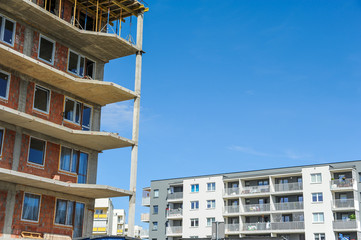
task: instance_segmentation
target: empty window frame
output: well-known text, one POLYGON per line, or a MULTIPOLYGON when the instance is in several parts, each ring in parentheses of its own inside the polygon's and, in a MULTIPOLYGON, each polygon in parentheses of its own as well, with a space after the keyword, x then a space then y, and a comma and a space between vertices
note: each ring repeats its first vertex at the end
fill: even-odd
POLYGON ((64 109, 64 113, 63 115, 64 119, 73 123, 80 125, 81 122, 82 130, 90 131, 91 127, 92 107, 90 107, 90 106, 77 101, 66 97, 65 100, 64 109))
POLYGON ((50 90, 45 88, 38 85, 36 85, 35 88, 34 99, 33 104, 33 108, 41 112, 49 114, 50 98, 50 90))
POLYGON ((40 207, 41 201, 41 195, 34 194, 28 193, 24 193, 24 196, 22 210, 22 220, 38 222, 39 218, 40 207))
POLYGON ((3 99, 7 100, 8 99, 10 84, 10 74, 2 71, 0 71, 0 98, 3 99))
POLYGON ((53 65, 54 61, 55 49, 55 41, 52 40, 42 35, 40 35, 38 53, 38 58, 52 65, 53 65))
POLYGON ((215 208, 215 204, 216 204, 215 200, 207 200, 207 209, 214 209, 215 208))
POLYGON ((28 157, 28 162, 38 164, 43 166, 44 164, 45 155, 46 149, 46 141, 45 141, 31 137, 30 138, 29 148, 28 157))
POLYGON ((14 46, 15 32, 15 30, 16 22, 7 18, 2 15, 0 15, 0 40, 12 46, 14 46))
POLYGON ((321 183, 322 181, 322 177, 321 173, 317 173, 315 174, 311 174, 311 183, 321 183))
POLYGON ((191 227, 198 227, 199 225, 199 219, 197 218, 194 218, 190 219, 191 223, 191 227))
POLYGON ((191 192, 199 192, 199 184, 192 184, 191 187, 191 192))
MULTIPOLYGON (((0 127, 0 156, 2 156, 3 143, 4 141, 5 129, 0 127)), ((1 161, 1 157, 0 159, 1 161)))
POLYGON ((210 182, 212 183, 207 183, 207 191, 215 191, 216 186, 214 185, 216 185, 215 182, 210 182))
POLYGON ((60 199, 57 199, 56 205, 55 216, 55 223, 58 224, 71 226, 73 223, 74 206, 75 206, 73 201, 64 200, 60 199))
POLYGON ((323 202, 323 196, 322 192, 318 193, 312 193, 312 202, 323 202))

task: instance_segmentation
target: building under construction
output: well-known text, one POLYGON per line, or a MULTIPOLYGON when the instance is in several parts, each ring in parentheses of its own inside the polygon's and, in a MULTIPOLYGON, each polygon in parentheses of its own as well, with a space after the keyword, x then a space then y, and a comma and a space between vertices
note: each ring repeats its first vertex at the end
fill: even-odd
POLYGON ((91 236, 92 230, 95 198, 129 196, 129 233, 133 232, 134 220, 140 98, 142 52, 143 20, 144 14, 148 9, 145 3, 134 0, 1 0, 0 4, 0 238, 20 238, 67 239, 91 236), (98 154, 105 150, 126 147, 131 148, 131 176, 129 190, 96 184, 98 154), (121 101, 134 101, 132 139, 127 139, 115 133, 100 132, 101 106, 121 101), (104 65, 111 60, 136 54, 134 91, 127 89, 114 83, 103 81, 104 65), (136 42, 130 36, 127 41, 121 37, 122 26, 127 18, 135 18, 137 23, 136 42))

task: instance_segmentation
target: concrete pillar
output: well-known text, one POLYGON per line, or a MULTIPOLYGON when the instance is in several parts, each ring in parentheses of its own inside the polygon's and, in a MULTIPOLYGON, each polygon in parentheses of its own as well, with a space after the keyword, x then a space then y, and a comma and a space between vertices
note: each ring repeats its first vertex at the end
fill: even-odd
POLYGON ((96 184, 97 170, 97 168, 98 154, 93 152, 89 154, 88 159, 88 174, 87 172, 88 178, 88 184, 96 184))
POLYGON ((101 108, 97 106, 98 107, 94 107, 93 110, 92 123, 90 124, 92 124, 91 128, 92 126, 92 131, 100 131, 101 114, 101 108))
POLYGON ((26 81, 22 79, 20 79, 19 97, 18 111, 19 110, 21 112, 25 112, 26 103, 27 99, 27 93, 28 81, 26 81))
POLYGON ((22 146, 22 128, 18 126, 16 126, 16 132, 14 146, 13 153, 12 170, 18 171, 16 170, 18 170, 20 158, 22 146))
POLYGON ((95 71, 95 77, 94 75, 95 80, 98 80, 103 81, 104 73, 104 68, 105 64, 102 62, 98 62, 100 61, 96 62, 95 71))
POLYGON ((140 101, 141 83, 142 58, 142 54, 143 28, 143 21, 144 15, 142 12, 137 18, 137 47, 140 51, 136 55, 136 60, 135 83, 135 92, 139 95, 134 99, 133 122, 133 127, 132 138, 135 144, 132 148, 131 155, 131 162, 130 185, 130 189, 133 193, 129 199, 129 203, 128 230, 128 234, 130 237, 134 237, 135 208, 136 198, 136 185, 137 171, 138 149, 139 127, 140 101))
POLYGON ((15 206, 16 188, 15 184, 11 184, 9 187, 7 195, 6 204, 5 214, 5 218, 3 230, 3 238, 10 238, 11 233, 12 229, 12 225, 14 210, 15 206))
POLYGON ((25 28, 24 37, 24 42, 23 53, 27 56, 31 56, 32 49, 33 45, 33 34, 34 34, 33 30, 29 27, 28 26, 25 28))

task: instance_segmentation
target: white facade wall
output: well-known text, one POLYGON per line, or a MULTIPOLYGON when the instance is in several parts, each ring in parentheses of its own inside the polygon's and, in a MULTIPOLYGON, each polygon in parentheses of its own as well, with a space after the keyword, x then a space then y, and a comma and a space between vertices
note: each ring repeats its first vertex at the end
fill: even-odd
POLYGON ((330 186, 331 175, 329 170, 330 166, 323 166, 319 167, 302 168, 303 187, 304 207, 305 233, 306 240, 310 239, 314 239, 314 233, 325 233, 325 238, 328 240, 335 240, 335 235, 333 229, 333 216, 331 202, 332 204, 332 196, 330 186), (324 223, 315 223, 313 220, 313 213, 324 213, 324 223), (312 193, 318 193, 322 191, 323 197, 323 202, 312 202, 312 193), (316 174, 320 173, 322 177, 321 183, 311 183, 311 174, 316 174))
POLYGON ((112 228, 111 235, 124 235, 125 231, 125 216, 126 218, 125 210, 123 209, 114 209, 113 212, 113 217, 112 228), (123 219, 119 222, 119 218, 123 219), (118 232, 118 229, 123 231, 119 232, 118 232), (119 228, 118 226, 119 224, 119 228))
POLYGON ((222 209, 223 211, 224 204, 222 196, 223 196, 223 183, 222 176, 217 176, 213 177, 199 178, 191 179, 187 179, 183 181, 183 238, 189 238, 193 236, 197 236, 200 238, 204 238, 212 235, 212 228, 209 226, 207 226, 207 218, 215 217, 215 221, 223 222, 222 209), (215 209, 207 209, 207 200, 215 200, 215 209), (199 210, 191 210, 191 201, 199 201, 199 210), (215 191, 207 191, 207 183, 211 183, 215 181, 215 191), (199 222, 199 227, 191 227, 191 219, 198 218, 199 222), (199 192, 191 192, 191 185, 199 183, 199 192))

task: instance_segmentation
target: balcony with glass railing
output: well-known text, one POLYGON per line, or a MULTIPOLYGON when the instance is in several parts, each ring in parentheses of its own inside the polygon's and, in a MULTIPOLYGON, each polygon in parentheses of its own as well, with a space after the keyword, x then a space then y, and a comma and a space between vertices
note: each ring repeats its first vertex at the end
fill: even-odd
POLYGON ((183 213, 183 209, 181 208, 177 208, 179 209, 171 209, 167 210, 167 217, 170 218, 182 218, 183 213))
POLYGON ((259 222, 255 223, 244 223, 243 226, 243 231, 267 231, 271 230, 271 223, 269 222, 259 222))
POLYGON ((144 222, 149 222, 150 218, 150 214, 148 213, 142 213, 141 216, 141 221, 144 222))
POLYGON ((347 189, 353 189, 354 179, 350 178, 344 178, 346 179, 341 179, 331 180, 331 190, 335 190, 342 189, 342 190, 347 189))
POLYGON ((333 221, 333 228, 336 230, 346 230, 344 229, 357 230, 358 228, 358 221, 354 220, 337 220, 333 221))
POLYGON ((240 193, 240 191, 238 187, 236 188, 225 188, 224 191, 224 196, 227 197, 238 196, 240 193))
POLYGON ((225 224, 225 233, 229 234, 234 233, 238 233, 240 230, 240 225, 238 224, 225 224))
POLYGON ((261 212, 270 211, 270 204, 246 204, 248 205, 244 205, 244 212, 248 212, 246 213, 253 212, 261 212))
POLYGON ((304 222, 298 221, 294 221, 296 222, 272 222, 271 225, 271 229, 274 230, 294 230, 305 229, 304 222))
POLYGON ((169 236, 181 236, 182 234, 182 226, 169 226, 171 227, 167 227, 166 230, 166 235, 169 236))
POLYGON ((276 203, 274 204, 276 212, 277 211, 281 211, 296 210, 301 210, 305 207, 304 206, 303 202, 284 202, 282 203, 276 203))
POLYGON ((274 185, 276 193, 277 192, 294 191, 302 191, 303 187, 302 183, 296 182, 294 183, 288 183, 276 184, 274 185))
POLYGON ((148 239, 149 237, 149 230, 147 229, 142 229, 140 232, 140 238, 143 239, 148 239))
POLYGON ((333 209, 337 209, 342 208, 340 209, 347 208, 354 208, 355 206, 355 200, 353 199, 334 199, 332 205, 333 209))
POLYGON ((143 196, 142 199, 142 206, 150 206, 150 196, 143 196))
POLYGON ((270 186, 268 185, 263 185, 259 186, 252 186, 244 187, 242 190, 242 194, 259 194, 266 193, 270 192, 270 186))
POLYGON ((173 193, 168 193, 167 196, 167 200, 169 201, 173 201, 182 200, 183 198, 183 192, 175 192, 173 193))
POLYGON ((235 205, 233 206, 225 206, 224 209, 223 213, 226 214, 238 214, 240 211, 240 207, 239 205, 235 205))

